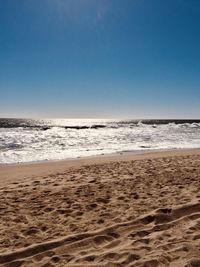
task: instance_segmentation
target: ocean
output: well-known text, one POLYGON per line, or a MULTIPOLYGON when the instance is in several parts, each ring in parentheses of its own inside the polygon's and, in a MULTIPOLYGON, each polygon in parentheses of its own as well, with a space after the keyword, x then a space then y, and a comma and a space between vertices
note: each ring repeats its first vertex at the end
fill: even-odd
POLYGON ((133 151, 135 152, 140 151, 163 149, 200 148, 200 120, 115 120, 93 119, 45 119, 41 120, 31 119, 0 119, 0 163, 2 164, 30 162, 52 160, 57 160, 107 154, 113 153, 133 151))

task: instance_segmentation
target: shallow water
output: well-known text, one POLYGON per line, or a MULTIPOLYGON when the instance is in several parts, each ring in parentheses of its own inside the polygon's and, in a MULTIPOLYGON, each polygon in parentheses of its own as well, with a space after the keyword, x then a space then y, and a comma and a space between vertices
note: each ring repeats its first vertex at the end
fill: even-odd
POLYGON ((139 150, 189 148, 200 148, 200 120, 147 120, 143 121, 129 120, 123 120, 67 119, 33 120, 21 119, 0 119, 0 163, 8 163, 27 162, 49 160, 55 160, 113 153, 124 151, 135 151, 139 150))

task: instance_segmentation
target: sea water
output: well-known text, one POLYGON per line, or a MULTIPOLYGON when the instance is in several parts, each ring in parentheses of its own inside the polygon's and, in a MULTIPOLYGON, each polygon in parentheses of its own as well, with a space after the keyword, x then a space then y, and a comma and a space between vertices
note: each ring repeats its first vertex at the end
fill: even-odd
POLYGON ((117 120, 83 119, 47 119, 43 120, 25 119, 0 119, 0 163, 16 163, 74 158, 128 151, 141 151, 160 149, 200 148, 200 120, 117 120))

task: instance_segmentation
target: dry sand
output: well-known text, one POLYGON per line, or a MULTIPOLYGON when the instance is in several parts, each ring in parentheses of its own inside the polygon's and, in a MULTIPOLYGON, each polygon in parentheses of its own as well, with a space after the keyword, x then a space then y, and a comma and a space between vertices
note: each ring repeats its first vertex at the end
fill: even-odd
POLYGON ((59 266, 111 266, 136 266, 151 267, 162 266, 187 267, 191 266, 196 267, 200 266, 200 150, 186 150, 184 151, 172 151, 149 153, 138 155, 124 155, 36 164, 0 166, 0 265, 13 267, 40 266, 46 267, 59 266))

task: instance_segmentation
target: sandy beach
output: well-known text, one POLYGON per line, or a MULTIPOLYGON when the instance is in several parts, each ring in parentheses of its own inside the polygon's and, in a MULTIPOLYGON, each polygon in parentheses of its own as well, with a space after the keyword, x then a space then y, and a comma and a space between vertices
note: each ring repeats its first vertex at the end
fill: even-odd
POLYGON ((200 149, 188 150, 161 151, 135 155, 131 153, 73 160, 28 164, 0 165, 0 266, 13 267, 23 266, 27 267, 79 266, 83 267, 92 266, 133 266, 154 267, 158 266, 183 267, 195 267, 200 266, 200 149))

